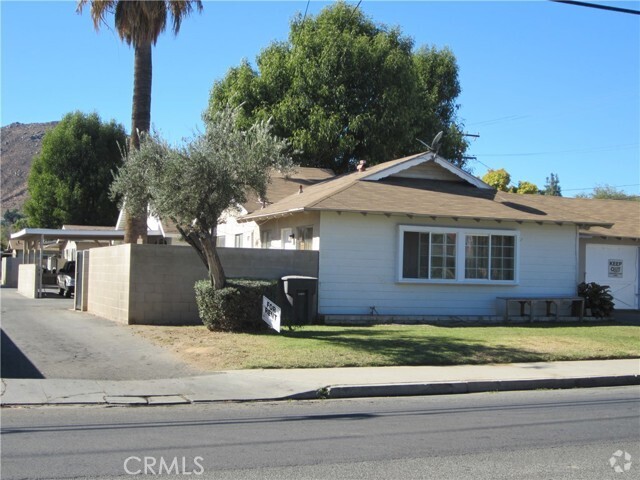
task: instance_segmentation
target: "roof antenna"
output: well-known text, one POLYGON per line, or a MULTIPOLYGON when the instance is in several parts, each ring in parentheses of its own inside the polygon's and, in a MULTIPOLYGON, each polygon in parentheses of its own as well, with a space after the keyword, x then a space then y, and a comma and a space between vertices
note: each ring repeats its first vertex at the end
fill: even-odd
POLYGON ((435 136, 432 142, 431 146, 426 143, 423 141, 417 138, 415 139, 418 141, 426 147, 430 151, 437 155, 440 147, 441 145, 440 143, 443 135, 443 131, 439 131, 435 136))

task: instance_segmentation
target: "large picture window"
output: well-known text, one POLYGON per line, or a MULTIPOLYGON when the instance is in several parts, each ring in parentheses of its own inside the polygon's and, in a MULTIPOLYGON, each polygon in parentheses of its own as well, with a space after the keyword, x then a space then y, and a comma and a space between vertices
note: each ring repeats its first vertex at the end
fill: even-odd
POLYGON ((456 263, 456 233, 448 233, 412 232, 406 231, 404 237, 403 278, 441 279, 455 279, 456 263))
POLYGON ((466 235, 465 246, 465 279, 474 279, 503 280, 512 281, 515 277, 515 237, 512 235, 466 235))
POLYGON ((440 227, 400 226, 401 253, 399 270, 400 281, 419 281, 475 283, 516 283, 517 252, 517 244, 518 232, 509 231, 444 228, 440 227))

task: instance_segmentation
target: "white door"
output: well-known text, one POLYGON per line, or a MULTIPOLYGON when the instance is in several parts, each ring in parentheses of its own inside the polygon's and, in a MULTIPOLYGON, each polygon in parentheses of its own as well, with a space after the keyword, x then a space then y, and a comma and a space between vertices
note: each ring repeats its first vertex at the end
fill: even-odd
POLYGON ((281 231, 281 241, 282 249, 290 250, 295 249, 295 240, 292 228, 282 228, 281 231))
POLYGON ((613 296, 616 309, 638 309, 639 255, 640 248, 631 246, 597 245, 587 244, 585 264, 586 282, 595 282, 601 285, 608 285, 613 296))

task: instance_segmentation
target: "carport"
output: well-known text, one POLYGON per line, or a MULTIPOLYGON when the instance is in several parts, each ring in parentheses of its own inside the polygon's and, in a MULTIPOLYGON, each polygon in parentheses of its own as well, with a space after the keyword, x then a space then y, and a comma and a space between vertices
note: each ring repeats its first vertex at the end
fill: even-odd
POLYGON ((51 242, 62 240, 87 241, 122 241, 124 237, 124 230, 100 230, 84 229, 80 230, 66 229, 51 229, 27 228, 11 235, 11 240, 20 240, 24 242, 24 248, 22 252, 22 264, 19 271, 18 282, 18 292, 33 298, 41 298, 43 294, 42 268, 36 268, 42 265, 45 250, 51 242))

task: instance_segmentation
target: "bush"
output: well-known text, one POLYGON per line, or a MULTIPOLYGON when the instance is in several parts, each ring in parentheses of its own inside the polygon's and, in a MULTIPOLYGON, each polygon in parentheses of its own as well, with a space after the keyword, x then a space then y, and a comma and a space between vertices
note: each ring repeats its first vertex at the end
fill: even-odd
POLYGON ((584 282, 578 285, 578 295, 585 298, 585 309, 591 309, 592 316, 599 318, 609 317, 614 308, 613 298, 609 291, 610 286, 602 286, 594 282, 588 283, 584 282))
POLYGON ((202 280, 195 283, 196 299, 200 317, 206 327, 210 330, 215 330, 241 332, 265 330, 269 328, 262 320, 261 316, 263 295, 274 300, 277 294, 277 281, 235 279, 228 281, 223 289, 214 290, 209 280, 202 280))

